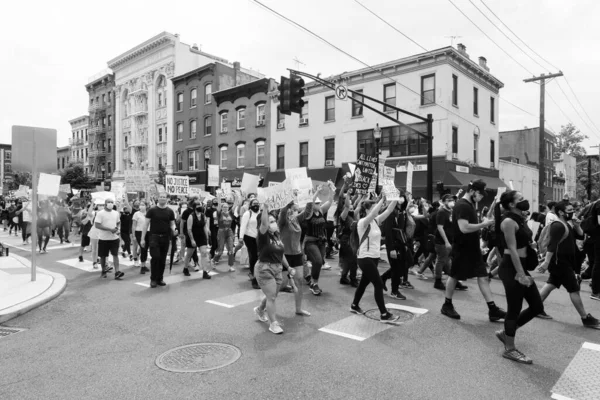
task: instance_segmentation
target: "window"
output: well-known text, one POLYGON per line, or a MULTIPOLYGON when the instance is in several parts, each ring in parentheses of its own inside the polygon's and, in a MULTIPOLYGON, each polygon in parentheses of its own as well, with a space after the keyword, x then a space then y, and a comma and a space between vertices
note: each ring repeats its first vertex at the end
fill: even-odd
POLYGON ((182 157, 182 153, 178 152, 176 156, 176 162, 177 170, 179 171, 183 170, 183 164, 182 157))
POLYGON ((177 126, 177 141, 182 140, 183 134, 183 125, 182 123, 178 123, 177 126))
POLYGON ((220 132, 223 133, 227 133, 228 131, 228 112, 222 112, 220 115, 220 132))
MULTIPOLYGON (((363 114, 363 105, 359 103, 353 101, 352 104, 352 117, 356 117, 364 115, 363 114)), ((359 101, 364 102, 364 97, 358 94, 352 93, 352 97, 359 101)), ((356 92, 358 92, 362 93, 363 91, 361 88, 360 90, 356 90, 356 92)))
POLYGON ((237 146, 237 168, 242 168, 244 167, 245 157, 245 144, 240 144, 238 145, 237 146))
MULTIPOLYGON (((111 152, 111 139, 108 139, 108 152, 111 152)), ((86 159, 87 157, 87 148, 86 150, 86 159)))
MULTIPOLYGON (((419 133, 427 135, 427 127, 426 123, 417 123, 399 127, 401 126, 386 127, 382 128, 380 144, 380 149, 387 152, 392 157, 396 157, 418 155, 426 155, 428 147, 426 138, 420 136, 419 133)), ((357 154, 363 153, 369 155, 375 155, 375 143, 372 130, 357 131, 357 154)))
MULTIPOLYGON (((88 142, 88 137, 87 128, 85 131, 85 142, 88 142)), ((110 122, 110 119, 109 120, 110 122)))
POLYGON ((111 162, 108 162, 108 173, 110 174, 112 170, 111 166, 111 162))
POLYGON ((300 125, 306 125, 308 124, 309 110, 309 101, 305 101, 305 103, 303 107, 302 107, 300 119, 300 125))
POLYGON ((458 154, 458 128, 453 126, 452 129, 452 147, 453 159, 455 154, 458 154))
POLYGON ((452 103, 454 106, 458 106, 458 76, 454 75, 452 75, 452 81, 453 85, 452 94, 452 103))
POLYGON ((278 170, 281 170, 285 168, 285 146, 283 145, 278 145, 276 149, 277 151, 277 166, 276 166, 278 170))
POLYGON ((278 107, 277 112, 277 129, 284 129, 285 127, 285 114, 282 114, 278 107))
MULTIPOLYGON (((125 146, 126 149, 128 146, 128 138, 126 135, 124 138, 125 146)), ((93 148, 93 143, 92 146, 93 148)))
POLYGON ((479 135, 475 134, 474 135, 474 140, 473 147, 474 145, 473 152, 473 162, 474 164, 478 164, 478 155, 479 139, 479 135))
POLYGON ((421 105, 435 104, 435 74, 421 77, 421 105))
POLYGON ((191 90, 190 97, 190 102, 191 106, 189 107, 195 107, 197 104, 197 90, 198 89, 194 88, 191 90))
POLYGON ((102 120, 102 127, 105 127, 107 124, 107 119, 105 116, 102 120))
POLYGON ((191 171, 195 171, 199 169, 199 151, 197 150, 192 150, 188 151, 188 170, 191 171))
POLYGON ((325 98, 325 121, 334 121, 335 119, 335 96, 329 96, 325 98))
POLYGON ((162 169, 163 163, 163 157, 159 156, 158 159, 158 166, 159 170, 162 169))
POLYGON ((490 140, 490 168, 494 168, 495 166, 495 142, 494 140, 490 140))
POLYGON ((208 116, 204 118, 204 135, 207 136, 211 135, 212 131, 212 118, 209 116, 208 116))
POLYGON ((260 141, 256 143, 256 166, 264 166, 265 162, 265 143, 264 141, 260 141))
POLYGON ((237 129, 240 130, 245 129, 245 108, 241 108, 237 110, 237 129))
POLYGON ((490 121, 491 123, 495 123, 495 99, 494 97, 490 97, 490 121))
MULTIPOLYGON (((394 83, 390 84, 384 85, 384 102, 387 104, 394 106, 396 105, 396 85, 397 84, 394 83)), ((387 106, 384 106, 384 112, 391 111, 393 111, 393 109, 387 106)))
POLYGON ((473 87, 473 114, 476 116, 478 116, 478 88, 473 87))
POLYGON ((182 111, 183 109, 183 93, 178 93, 177 98, 177 111, 182 111))
POLYGON ((333 162, 335 158, 335 139, 333 138, 331 139, 325 139, 325 161, 331 161, 333 162))
POLYGON ((57 169, 61 169, 60 162, 60 158, 57 158, 57 169))
POLYGON ((211 85, 210 83, 205 85, 205 104, 210 104, 212 100, 212 83, 211 85))
MULTIPOLYGON (((108 117, 108 125, 109 127, 112 126, 112 117, 110 114, 108 117)), ((87 137, 87 128, 86 130, 86 139, 87 137)))
POLYGON ((105 102, 105 94, 102 94, 102 103, 104 106, 105 102))
POLYGON ((158 141, 160 144, 163 140, 163 131, 162 127, 159 127, 158 130, 158 141))
POLYGON ((158 106, 161 107, 162 105, 162 93, 158 93, 158 106))
POLYGON ((257 118, 256 125, 259 126, 264 126, 265 124, 266 115, 265 114, 265 104, 261 104, 257 105, 257 118))
POLYGON ((227 153, 228 147, 226 146, 224 146, 220 148, 220 168, 222 169, 226 169, 227 167, 227 160, 228 158, 227 153))
POLYGON ((197 134, 197 122, 196 120, 192 120, 190 123, 190 139, 195 139, 197 134))
POLYGON ((308 167, 308 142, 304 142, 299 144, 299 166, 302 167, 308 167))

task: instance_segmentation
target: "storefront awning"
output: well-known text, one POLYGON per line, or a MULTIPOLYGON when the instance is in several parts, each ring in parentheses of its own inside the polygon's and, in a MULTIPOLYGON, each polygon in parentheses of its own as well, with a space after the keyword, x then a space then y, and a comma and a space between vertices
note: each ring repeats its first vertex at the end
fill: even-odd
POLYGON ((471 181, 479 179, 483 180, 487 184, 486 189, 496 190, 500 187, 504 187, 508 188, 511 186, 508 185, 498 177, 494 177, 465 173, 450 171, 448 171, 444 180, 444 185, 451 188, 468 186, 471 181))

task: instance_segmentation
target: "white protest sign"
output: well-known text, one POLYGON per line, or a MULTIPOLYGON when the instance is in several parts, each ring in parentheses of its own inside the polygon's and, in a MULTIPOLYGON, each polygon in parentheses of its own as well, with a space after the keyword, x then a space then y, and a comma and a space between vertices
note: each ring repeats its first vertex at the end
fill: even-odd
POLYGON ((267 188, 262 188, 258 193, 258 200, 262 203, 268 205, 270 209, 281 209, 295 199, 294 190, 287 180, 281 184, 276 186, 272 186, 267 188))
POLYGON ((144 170, 125 170, 124 173, 126 186, 128 191, 145 192, 150 184, 150 179, 149 172, 144 170))
POLYGON ((210 187, 219 187, 219 165, 208 165, 208 179, 207 186, 210 187))
POLYGON ((221 185, 221 189, 223 192, 224 196, 230 196, 231 194, 231 183, 229 182, 222 182, 221 185))
POLYGON ((247 194, 252 193, 256 193, 256 189, 258 188, 259 178, 259 176, 246 173, 244 173, 243 176, 240 190, 241 189, 242 193, 247 194))
POLYGON ((16 198, 25 197, 29 197, 29 187, 25 185, 20 185, 18 190, 14 193, 14 197, 16 198))
POLYGON ((382 187, 382 193, 386 198, 386 200, 390 201, 395 200, 399 200, 400 198, 400 191, 392 184, 384 184, 382 187))
POLYGON ((310 202, 312 202, 314 193, 313 190, 313 182, 311 178, 301 178, 303 179, 298 179, 291 183, 292 188, 296 191, 297 195, 297 200, 300 207, 304 207, 310 202))
POLYGON ((410 193, 412 193, 413 179, 414 165, 409 160, 407 168, 406 189, 406 191, 410 193))
POLYGON ((111 185, 111 192, 115 194, 115 198, 117 203, 120 203, 124 201, 125 195, 125 182, 121 181, 117 181, 119 182, 112 182, 111 185))
POLYGON ((281 184, 281 182, 274 182, 272 181, 268 183, 269 188, 271 186, 275 186, 281 184))
POLYGON ((61 184, 59 187, 59 192, 67 193, 71 193, 71 188, 70 184, 61 184))
POLYGON ((189 187, 188 192, 190 197, 191 196, 200 196, 202 191, 200 188, 194 187, 189 187))
POLYGON ((106 191, 102 192, 95 192, 91 193, 92 198, 94 202, 94 204, 104 204, 105 201, 109 199, 114 201, 115 203, 115 193, 111 192, 107 192, 106 191))
POLYGON ((188 196, 189 180, 189 176, 182 176, 166 175, 165 180, 165 187, 167 195, 182 196, 188 196))
POLYGON ((61 177, 59 175, 55 175, 40 173, 40 176, 38 184, 38 194, 42 195, 53 196, 57 196, 59 192, 59 189, 61 177))
POLYGON ((285 172, 286 180, 291 183, 299 179, 304 179, 308 177, 307 175, 307 171, 306 167, 302 167, 298 168, 286 169, 285 172))

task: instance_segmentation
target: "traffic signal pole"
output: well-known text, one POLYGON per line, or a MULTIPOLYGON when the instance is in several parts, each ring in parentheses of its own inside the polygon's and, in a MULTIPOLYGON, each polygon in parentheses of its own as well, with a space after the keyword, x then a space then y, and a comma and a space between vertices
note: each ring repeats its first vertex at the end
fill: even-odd
MULTIPOLYGON (((398 125, 402 126, 421 137, 426 139, 428 144, 427 159, 427 187, 426 196, 431 202, 433 199, 433 164, 432 160, 433 156, 432 146, 433 140, 432 132, 433 114, 428 114, 426 118, 386 103, 382 101, 368 96, 362 93, 358 93, 352 90, 348 89, 350 93, 355 94, 391 109, 395 110, 402 113, 417 119, 427 124, 427 134, 420 132, 402 122, 398 119, 371 106, 353 97, 352 101, 360 104, 364 107, 382 116, 398 125)), ((292 75, 303 76, 311 79, 333 90, 337 87, 335 84, 320 78, 301 71, 288 69, 292 75)))

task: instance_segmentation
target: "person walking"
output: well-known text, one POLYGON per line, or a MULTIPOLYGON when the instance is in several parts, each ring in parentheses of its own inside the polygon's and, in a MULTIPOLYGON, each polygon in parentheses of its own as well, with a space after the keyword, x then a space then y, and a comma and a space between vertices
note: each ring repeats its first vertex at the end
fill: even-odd
POLYGON ((141 247, 142 235, 146 222, 146 215, 147 209, 145 201, 137 201, 137 209, 132 218, 132 229, 134 236, 133 244, 135 242, 134 251, 134 267, 136 267, 137 257, 136 251, 139 251, 140 261, 140 274, 144 274, 151 271, 146 265, 148 253, 147 243, 149 242, 147 233, 145 237, 146 246, 141 247))
POLYGON ((60 201, 57 206, 56 215, 56 227, 58 235, 60 239, 60 243, 63 244, 63 238, 65 243, 70 243, 69 238, 71 227, 70 219, 71 217, 71 211, 63 201, 60 201))
POLYGON ((350 244, 350 239, 352 232, 352 226, 356 223, 355 214, 355 208, 350 197, 349 193, 345 193, 339 200, 340 204, 343 200, 344 207, 339 216, 338 225, 338 237, 340 246, 339 253, 339 262, 341 269, 341 273, 340 284, 345 285, 349 285, 356 288, 359 284, 357 277, 357 257, 350 244))
POLYGON ((200 259, 199 261, 200 267, 203 271, 203 279, 212 279, 208 272, 210 263, 208 257, 208 253, 207 246, 210 233, 208 229, 207 219, 204 213, 204 207, 200 198, 194 198, 192 203, 188 208, 192 210, 187 216, 185 224, 185 245, 187 250, 184 261, 186 268, 184 268, 184 275, 190 276, 187 266, 192 256, 197 254, 197 250, 200 249, 200 259))
POLYGON ((48 201, 43 201, 39 203, 37 215, 37 224, 36 228, 39 251, 41 253, 47 253, 47 245, 50 239, 51 229, 52 224, 53 220, 52 217, 52 213, 50 209, 51 206, 48 201))
MULTIPOLYGON (((82 213, 85 212, 84 216, 81 221, 82 226, 81 239, 79 251, 79 262, 84 262, 83 255, 85 248, 90 245, 90 239, 89 234, 93 226, 93 221, 95 214, 93 208, 93 204, 89 203, 86 209, 81 210, 82 213)), ((93 269, 97 268, 96 258, 92 258, 93 262, 93 269)))
POLYGON ((209 220, 210 240, 210 255, 211 261, 214 257, 218 247, 218 222, 216 218, 219 205, 219 201, 216 197, 208 204, 206 212, 206 216, 209 220))
POLYGON ((380 214, 380 210, 385 202, 382 198, 377 204, 369 200, 362 203, 359 210, 359 219, 356 227, 358 236, 358 248, 357 253, 358 266, 362 272, 362 276, 350 308, 351 312, 357 314, 365 314, 359 304, 365 291, 367 286, 372 283, 374 287, 374 294, 376 302, 380 312, 380 321, 383 323, 395 323, 399 318, 390 313, 386 308, 383 296, 383 282, 377 268, 380 256, 381 240, 381 231, 379 226, 390 216, 398 204, 396 200, 390 202, 386 210, 380 214))
POLYGON ((445 194, 442 199, 442 205, 436 214, 435 219, 436 230, 435 233, 435 251, 437 255, 437 259, 435 263, 434 271, 435 277, 434 288, 440 290, 446 290, 446 287, 442 281, 442 274, 444 270, 448 270, 454 237, 452 215, 452 211, 456 203, 455 197, 450 194, 445 194))
POLYGON ((188 236, 187 222, 191 214, 195 212, 195 207, 200 206, 204 210, 201 200, 196 196, 191 196, 189 200, 187 207, 182 213, 179 222, 179 232, 183 237, 181 245, 182 249, 186 250, 183 257, 184 261, 183 272, 185 276, 190 276, 189 268, 191 267, 190 263, 192 259, 195 262, 193 267, 196 272, 200 271, 199 262, 197 251, 197 248, 193 248, 192 254, 188 258, 188 244, 191 243, 188 236))
POLYGON ((172 209, 167 206, 167 193, 160 193, 158 197, 158 204, 146 212, 146 223, 142 232, 141 246, 145 248, 146 244, 145 238, 148 231, 148 226, 150 226, 149 246, 151 258, 151 268, 150 287, 155 288, 158 286, 167 286, 163 279, 164 273, 171 237, 176 234, 175 215, 172 209))
POLYGON ((400 300, 406 300, 406 298, 399 290, 402 275, 405 267, 407 267, 407 249, 408 243, 406 235, 402 227, 405 216, 404 211, 406 198, 402 195, 399 201, 396 201, 396 205, 387 218, 381 219, 382 223, 382 231, 385 241, 387 256, 390 267, 381 277, 383 290, 387 292, 386 281, 391 278, 391 290, 390 297, 400 300))
POLYGON ((234 236, 232 226, 234 219, 233 213, 231 211, 229 203, 221 203, 219 197, 219 203, 220 205, 215 212, 216 215, 214 217, 218 227, 218 248, 213 257, 211 263, 214 269, 218 263, 225 247, 227 248, 228 254, 228 258, 229 272, 235 272, 234 263, 234 236))
POLYGON ((122 257, 124 258, 128 257, 132 261, 131 240, 132 224, 132 216, 129 205, 124 205, 120 214, 120 235, 122 242, 122 257))
POLYGON ((257 199, 251 199, 249 210, 243 214, 240 226, 240 237, 242 237, 248 252, 250 267, 249 276, 252 282, 252 287, 255 289, 260 289, 260 287, 254 273, 255 266, 258 259, 258 253, 256 239, 258 235, 257 224, 257 219, 260 206, 257 199))
POLYGON ((119 237, 120 223, 119 211, 114 210, 114 200, 107 199, 103 210, 99 211, 96 216, 94 225, 98 231, 98 254, 102 269, 101 277, 106 279, 107 275, 106 260, 109 255, 112 255, 116 280, 121 280, 124 275, 119 268, 119 249, 120 241, 119 237))

